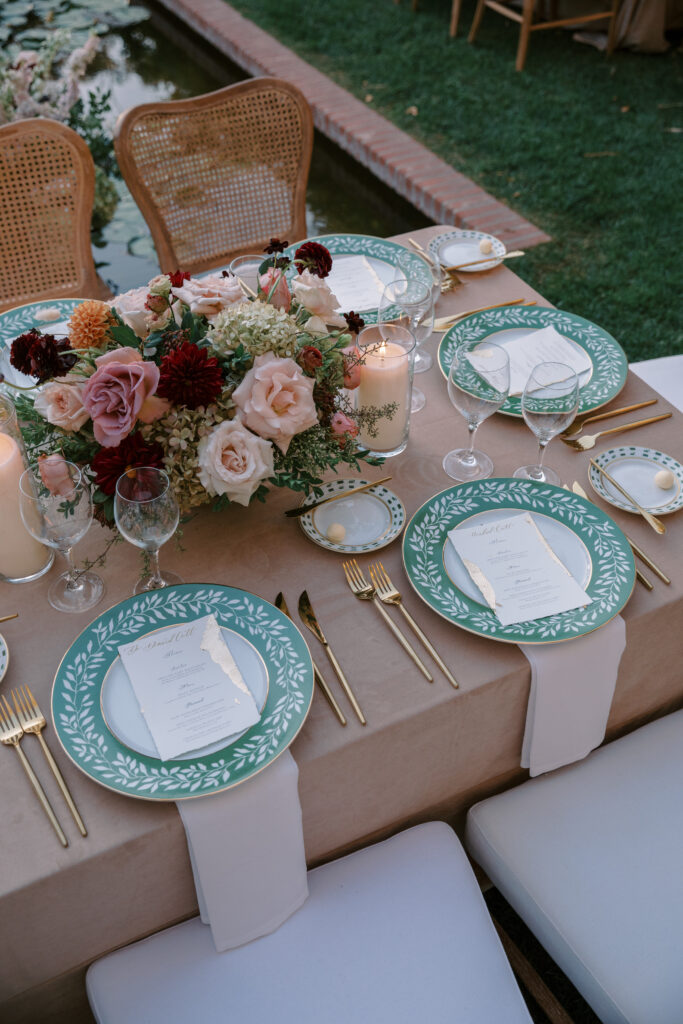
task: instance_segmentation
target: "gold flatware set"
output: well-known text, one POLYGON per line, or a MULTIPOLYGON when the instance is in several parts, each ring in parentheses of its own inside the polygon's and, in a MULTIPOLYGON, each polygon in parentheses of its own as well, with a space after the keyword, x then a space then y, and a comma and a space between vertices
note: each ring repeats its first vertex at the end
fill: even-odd
POLYGON ((623 414, 635 411, 656 404, 658 400, 656 398, 596 414, 594 413, 575 418, 571 425, 566 428, 560 435, 563 439, 574 437, 582 431, 587 424, 604 420, 623 414))
POLYGON ((467 317, 478 313, 509 306, 536 306, 536 301, 519 298, 472 309, 434 319, 434 331, 440 333, 444 333, 461 320, 467 317))
POLYGON ((577 438, 560 435, 560 439, 568 446, 578 451, 586 451, 593 448, 600 437, 619 433, 664 420, 671 417, 672 413, 666 413, 657 416, 632 422, 603 430, 593 435, 586 435, 577 438))
POLYGON ((86 837, 87 831, 65 781, 41 733, 48 725, 29 687, 23 686, 11 692, 12 706, 4 695, 0 700, 0 743, 6 746, 11 746, 16 752, 42 807, 61 843, 64 847, 68 847, 68 840, 57 818, 44 790, 20 744, 26 735, 32 734, 37 737, 46 760, 81 834, 86 837))
POLYGON ((342 669, 320 626, 311 604, 307 591, 305 589, 300 596, 298 604, 299 615, 306 626, 316 637, 323 647, 345 693, 362 725, 366 725, 366 719, 342 669))

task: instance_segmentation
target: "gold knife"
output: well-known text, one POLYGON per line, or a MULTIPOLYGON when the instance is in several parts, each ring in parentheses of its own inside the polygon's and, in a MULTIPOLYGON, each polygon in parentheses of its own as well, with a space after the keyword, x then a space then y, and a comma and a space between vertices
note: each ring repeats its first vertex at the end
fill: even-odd
MULTIPOLYGON (((666 579, 661 572, 630 539, 626 534, 626 539, 634 553, 636 554, 659 575, 666 579)), ((653 585, 645 575, 636 567, 636 578, 649 592, 654 589, 653 585)), ((588 501, 590 501, 586 492, 578 482, 574 480, 571 490, 577 495, 588 501)))
POLYGON ((509 300, 495 304, 468 310, 444 316, 435 320, 434 325, 434 331, 441 333, 450 329, 456 322, 474 314, 494 309, 510 306, 536 306, 536 300, 521 299, 509 300))
POLYGON ((13 613, 0 617, 0 623, 13 619, 17 617, 18 617, 19 613, 13 613))
POLYGON ((304 590, 300 596, 298 604, 299 615, 304 623, 315 636, 323 646, 335 672, 361 724, 366 725, 366 720, 358 702, 345 676, 343 671, 323 633, 311 605, 307 592, 304 590))
POLYGON ((656 533, 663 535, 666 531, 665 525, 657 518, 642 507, 631 494, 618 483, 605 469, 598 465, 595 459, 591 458, 590 463, 596 470, 604 476, 606 480, 630 502, 656 533))
MULTIPOLYGON (((344 715, 321 672, 315 661, 311 658, 315 678, 321 690, 332 709, 339 720, 342 726, 346 726, 347 721, 344 715)), ((292 618, 282 592, 279 592, 275 600, 275 606, 290 618, 292 618)))
POLYGON ((307 513, 324 504, 328 503, 386 482, 392 478, 391 475, 374 481, 368 482, 361 485, 326 497, 307 505, 302 505, 292 509, 285 511, 284 515, 288 517, 299 517, 307 513))

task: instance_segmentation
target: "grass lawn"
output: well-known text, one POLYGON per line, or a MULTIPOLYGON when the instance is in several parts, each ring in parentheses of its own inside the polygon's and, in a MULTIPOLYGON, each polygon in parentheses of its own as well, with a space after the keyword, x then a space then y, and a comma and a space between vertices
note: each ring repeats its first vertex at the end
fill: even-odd
POLYGON ((513 268, 556 305, 595 321, 618 338, 632 360, 683 352, 681 248, 683 228, 683 49, 653 56, 618 51, 610 60, 593 48, 573 42, 569 32, 553 30, 532 36, 525 71, 513 70, 519 26, 487 10, 475 46, 466 41, 475 0, 463 1, 458 39, 448 39, 449 0, 420 0, 418 12, 411 12, 408 0, 398 6, 391 0, 331 0, 310 4, 272 0, 232 0, 232 5, 351 92, 361 98, 465 174, 551 235, 553 242, 532 249, 513 268))

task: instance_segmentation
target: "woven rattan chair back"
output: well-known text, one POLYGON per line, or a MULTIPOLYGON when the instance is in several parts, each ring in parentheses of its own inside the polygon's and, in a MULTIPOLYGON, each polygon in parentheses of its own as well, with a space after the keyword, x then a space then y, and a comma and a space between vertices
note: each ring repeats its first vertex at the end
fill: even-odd
POLYGON ((262 250, 272 236, 293 241, 305 236, 305 194, 313 142, 312 114, 303 95, 287 82, 261 77, 188 100, 143 104, 122 114, 115 129, 115 147, 121 171, 150 228, 162 270, 202 271, 228 263, 234 256, 262 250))
POLYGON ((94 164, 86 143, 71 129, 53 120, 33 118, 0 126, 0 311, 37 300, 69 296, 103 297, 103 286, 96 273, 90 242, 90 225, 94 194, 94 164))

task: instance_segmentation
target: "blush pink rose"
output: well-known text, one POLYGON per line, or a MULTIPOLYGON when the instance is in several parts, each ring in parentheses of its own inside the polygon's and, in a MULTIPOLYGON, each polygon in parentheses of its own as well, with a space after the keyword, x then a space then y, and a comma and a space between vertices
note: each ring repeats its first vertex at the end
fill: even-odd
POLYGON ((352 390, 358 387, 360 383, 360 351, 355 346, 351 345, 341 350, 343 359, 344 369, 344 389, 352 390))
POLYGON ((36 410, 50 423, 65 431, 74 432, 79 430, 90 417, 83 405, 82 393, 84 382, 75 383, 67 378, 57 378, 46 383, 36 395, 34 402, 36 410))
POLYGON ((115 447, 130 433, 141 414, 145 416, 150 409, 144 405, 154 395, 159 381, 159 369, 154 363, 143 361, 135 349, 121 348, 96 358, 98 368, 83 387, 83 405, 92 419, 95 438, 103 447, 115 447))
POLYGON ((286 453, 292 437, 318 424, 317 410, 313 398, 314 379, 304 376, 298 364, 290 359, 278 358, 270 352, 256 357, 252 370, 248 371, 238 388, 233 393, 233 399, 242 412, 245 425, 262 437, 272 439, 282 452, 286 453))
POLYGON ((345 327, 347 323, 337 311, 340 305, 339 301, 325 282, 307 269, 292 281, 292 290, 297 301, 307 310, 327 324, 345 327))
POLYGON ((148 310, 145 305, 148 293, 148 288, 140 287, 121 294, 115 297, 109 305, 118 312, 125 324, 131 328, 138 337, 146 339, 149 329, 146 320, 148 310))
POLYGON ((330 422, 330 427, 333 434, 341 440, 346 435, 353 437, 357 436, 359 428, 357 423, 338 410, 333 416, 330 422))
POLYGON ((226 495, 229 500, 246 506, 259 485, 274 474, 273 446, 271 442, 258 437, 244 426, 240 419, 222 422, 200 440, 197 451, 199 467, 199 480, 209 495, 226 495))
POLYGON ((68 497, 74 490, 74 485, 70 473, 70 465, 60 453, 55 453, 48 455, 41 455, 38 459, 39 472, 42 482, 52 495, 68 497))
POLYGON ((270 296, 268 300, 271 305, 288 312, 291 304, 291 295, 284 272, 271 266, 266 272, 259 277, 259 287, 264 296, 270 296))
POLYGON ((201 279, 191 278, 183 282, 181 286, 175 286, 171 288, 171 293, 174 298, 178 299, 188 307, 192 313, 209 317, 217 315, 222 309, 244 300, 244 294, 237 278, 233 276, 208 275, 201 279))

